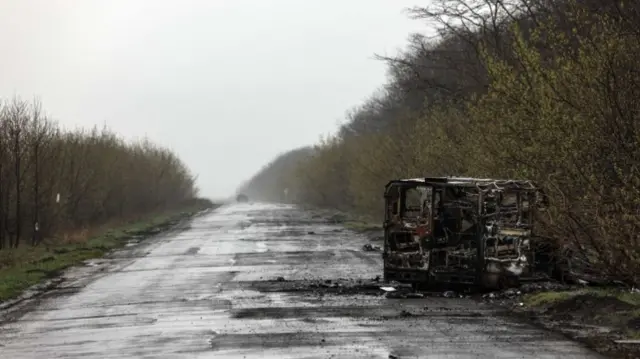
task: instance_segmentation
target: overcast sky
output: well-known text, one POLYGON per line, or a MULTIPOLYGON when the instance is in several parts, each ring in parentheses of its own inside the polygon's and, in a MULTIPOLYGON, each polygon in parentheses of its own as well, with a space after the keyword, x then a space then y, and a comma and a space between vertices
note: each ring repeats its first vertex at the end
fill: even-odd
POLYGON ((317 141, 319 136, 333 131, 348 109, 358 104, 385 81, 385 65, 373 59, 374 53, 393 54, 404 45, 410 32, 424 30, 424 25, 407 18, 403 9, 426 1, 394 0, 200 0, 0 0, 0 97, 39 98, 48 114, 66 127, 104 125, 129 138, 147 136, 153 141, 175 150, 199 178, 199 186, 204 196, 217 197, 232 195, 240 182, 247 179, 280 152, 317 141))

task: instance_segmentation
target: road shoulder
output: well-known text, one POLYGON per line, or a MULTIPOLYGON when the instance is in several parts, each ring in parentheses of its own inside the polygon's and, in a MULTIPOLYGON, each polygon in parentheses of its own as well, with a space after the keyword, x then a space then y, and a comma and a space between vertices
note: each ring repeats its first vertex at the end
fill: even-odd
POLYGON ((595 351, 608 357, 623 358, 640 358, 640 297, 640 292, 623 288, 608 288, 568 286, 558 285, 551 289, 547 288, 539 288, 526 293, 516 289, 485 295, 484 299, 496 302, 507 310, 508 314, 547 330, 559 333, 572 340, 582 343, 595 351))
POLYGON ((189 207, 155 215, 143 220, 108 229, 84 242, 50 246, 31 247, 27 246, 15 251, 0 252, 0 255, 5 255, 4 266, 0 268, 0 321, 15 319, 38 302, 41 297, 71 286, 70 282, 88 281, 114 264, 117 258, 109 258, 120 250, 134 250, 150 242, 149 240, 179 230, 197 216, 202 215, 220 206, 215 204, 213 207, 189 207))

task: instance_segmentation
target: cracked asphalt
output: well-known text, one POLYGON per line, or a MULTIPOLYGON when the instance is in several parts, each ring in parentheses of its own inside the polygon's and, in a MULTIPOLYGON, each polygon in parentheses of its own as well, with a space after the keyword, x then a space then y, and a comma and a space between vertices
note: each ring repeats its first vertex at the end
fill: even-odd
POLYGON ((0 358, 386 358, 601 358, 578 344, 499 314, 498 308, 468 299, 429 296, 415 299, 389 299, 370 281, 382 271, 380 253, 360 250, 369 239, 327 222, 326 218, 285 205, 255 204, 226 205, 196 218, 183 228, 120 251, 89 266, 70 270, 59 286, 26 306, 0 327, 0 358))

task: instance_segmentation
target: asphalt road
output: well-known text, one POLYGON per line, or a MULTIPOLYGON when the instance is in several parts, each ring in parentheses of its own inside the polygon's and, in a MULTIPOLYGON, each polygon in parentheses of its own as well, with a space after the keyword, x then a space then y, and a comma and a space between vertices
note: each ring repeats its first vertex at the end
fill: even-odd
POLYGON ((363 252, 360 247, 369 240, 326 222, 325 218, 287 206, 255 204, 240 204, 223 207, 195 219, 184 228, 113 254, 111 258, 67 273, 65 282, 11 321, 0 325, 0 358, 369 358, 600 358, 579 345, 497 314, 497 309, 470 299, 435 297, 404 299, 387 299, 371 279, 381 274, 381 258, 378 252, 363 252))

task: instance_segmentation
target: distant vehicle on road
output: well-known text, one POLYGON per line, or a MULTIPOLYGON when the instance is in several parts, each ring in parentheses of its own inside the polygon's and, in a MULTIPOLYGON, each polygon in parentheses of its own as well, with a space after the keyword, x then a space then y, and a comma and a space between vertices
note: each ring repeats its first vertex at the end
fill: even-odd
POLYGON ((238 194, 236 198, 236 201, 240 203, 245 203, 249 201, 248 196, 244 194, 238 194))
POLYGON ((533 232, 535 211, 541 209, 541 192, 533 182, 525 180, 505 180, 450 177, 430 177, 425 178, 392 180, 385 187, 384 253, 384 280, 411 283, 416 286, 437 282, 444 282, 489 288, 498 288, 512 285, 533 275, 539 239, 533 232))

